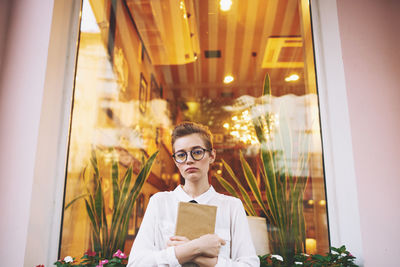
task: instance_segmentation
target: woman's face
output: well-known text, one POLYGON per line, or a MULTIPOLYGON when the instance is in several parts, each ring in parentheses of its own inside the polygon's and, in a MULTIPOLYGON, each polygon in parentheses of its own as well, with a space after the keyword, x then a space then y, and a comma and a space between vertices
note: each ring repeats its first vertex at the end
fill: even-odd
POLYGON ((189 181, 194 182, 203 179, 208 179, 208 172, 210 164, 215 161, 215 152, 213 149, 211 152, 207 151, 205 152, 204 156, 201 160, 197 161, 192 158, 190 151, 196 148, 202 148, 207 149, 204 142, 202 138, 199 134, 196 133, 178 138, 175 142, 173 147, 174 149, 174 153, 181 152, 187 152, 187 158, 185 162, 181 163, 174 162, 179 170, 181 174, 185 179, 185 181, 189 181))

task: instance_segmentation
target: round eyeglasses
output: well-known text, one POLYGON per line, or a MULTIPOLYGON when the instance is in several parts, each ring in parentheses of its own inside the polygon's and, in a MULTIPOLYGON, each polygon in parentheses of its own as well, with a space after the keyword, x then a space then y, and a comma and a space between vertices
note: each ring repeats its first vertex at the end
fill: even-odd
MULTIPOLYGON (((203 148, 199 147, 201 148, 195 148, 190 151, 191 158, 192 157, 194 161, 199 161, 203 159, 206 151, 210 152, 212 150, 203 148)), ((172 156, 177 163, 183 163, 187 161, 188 154, 190 152, 183 151, 177 151, 179 152, 175 152, 172 156)))

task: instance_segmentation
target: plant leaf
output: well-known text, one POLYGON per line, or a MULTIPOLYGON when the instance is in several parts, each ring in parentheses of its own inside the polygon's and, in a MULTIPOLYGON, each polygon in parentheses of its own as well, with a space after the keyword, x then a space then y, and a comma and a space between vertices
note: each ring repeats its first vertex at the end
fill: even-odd
POLYGON ((64 209, 66 210, 67 209, 75 202, 80 199, 85 197, 89 195, 88 193, 83 193, 85 194, 82 194, 78 196, 72 200, 66 205, 64 209))
POLYGON ((247 192, 241 184, 239 180, 234 173, 230 166, 222 159, 223 164, 225 168, 228 172, 232 178, 235 182, 238 187, 239 191, 241 194, 242 198, 251 211, 251 214, 256 214, 253 204, 247 192))
POLYGON ((267 209, 262 198, 262 196, 257 183, 256 178, 251 169, 248 163, 245 159, 242 152, 240 150, 240 159, 245 178, 257 202, 262 210, 263 210, 264 214, 267 214, 267 209))

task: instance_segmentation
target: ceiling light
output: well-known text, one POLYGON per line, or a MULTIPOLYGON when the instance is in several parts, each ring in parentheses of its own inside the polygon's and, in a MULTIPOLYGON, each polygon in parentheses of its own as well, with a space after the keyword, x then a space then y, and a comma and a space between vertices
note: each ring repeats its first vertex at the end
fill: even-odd
POLYGON ((220 7, 221 11, 229 11, 231 9, 232 1, 230 0, 220 0, 220 7))
POLYGON ((300 77, 298 76, 300 75, 294 74, 291 75, 286 77, 285 80, 287 82, 291 82, 299 80, 300 77))
POLYGON ((228 76, 225 76, 224 81, 225 84, 227 84, 231 83, 234 79, 234 77, 230 75, 226 75, 228 76))

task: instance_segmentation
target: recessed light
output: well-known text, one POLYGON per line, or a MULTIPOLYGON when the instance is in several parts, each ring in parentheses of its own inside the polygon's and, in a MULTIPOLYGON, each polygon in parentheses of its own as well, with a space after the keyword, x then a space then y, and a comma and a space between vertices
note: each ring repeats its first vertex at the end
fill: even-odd
POLYGON ((287 82, 293 82, 299 80, 300 77, 298 76, 300 75, 294 74, 291 75, 286 77, 285 80, 287 82))
POLYGON ((232 1, 230 0, 220 0, 220 10, 223 11, 229 11, 231 9, 232 1))
POLYGON ((229 75, 225 76, 223 83, 224 82, 225 84, 229 84, 229 83, 233 82, 234 78, 233 76, 229 75))

